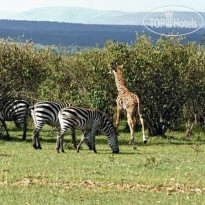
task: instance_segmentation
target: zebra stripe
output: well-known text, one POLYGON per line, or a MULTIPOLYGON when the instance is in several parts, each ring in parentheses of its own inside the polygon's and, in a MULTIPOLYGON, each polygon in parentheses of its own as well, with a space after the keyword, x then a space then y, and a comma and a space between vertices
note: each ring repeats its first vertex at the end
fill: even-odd
POLYGON ((26 139, 27 125, 27 120, 29 108, 29 104, 26 100, 18 99, 20 100, 14 99, 11 100, 1 101, 0 115, 0 120, 7 134, 7 138, 9 138, 9 133, 5 121, 14 121, 16 125, 17 124, 22 124, 23 126, 23 134, 22 139, 26 139))
MULTIPOLYGON (((39 102, 34 105, 35 106, 30 107, 33 120, 35 124, 35 128, 33 132, 33 147, 36 149, 42 149, 39 138, 39 134, 44 125, 47 124, 54 127, 58 127, 59 125, 58 112, 59 114, 60 109, 65 108, 63 107, 71 106, 71 104, 67 103, 59 103, 51 101, 42 101, 44 102, 39 102)), ((76 146, 75 137, 75 130, 71 130, 74 146, 76 146)))
POLYGON ((78 146, 77 147, 77 152, 79 152, 82 143, 85 141, 89 148, 96 152, 95 143, 95 137, 99 130, 103 132, 107 135, 108 139, 108 143, 113 153, 119 153, 119 151, 117 131, 112 122, 105 115, 98 111, 84 108, 74 107, 66 107, 61 110, 58 115, 61 129, 57 137, 57 144, 56 148, 59 153, 60 148, 62 152, 64 152, 63 145, 63 139, 66 132, 68 128, 77 129, 75 128, 80 129, 84 131, 84 133, 78 146))

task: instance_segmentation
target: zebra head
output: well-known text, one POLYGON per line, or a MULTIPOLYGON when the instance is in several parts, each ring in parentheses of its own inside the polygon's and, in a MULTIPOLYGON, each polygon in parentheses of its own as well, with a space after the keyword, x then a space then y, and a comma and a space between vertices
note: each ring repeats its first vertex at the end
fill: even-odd
POLYGON ((108 136, 108 143, 113 153, 119 153, 119 148, 118 139, 118 135, 119 135, 117 130, 114 126, 112 130, 111 130, 109 135, 108 136))
MULTIPOLYGON (((118 133, 116 129, 114 128, 111 132, 110 130, 110 134, 108 136, 108 144, 110 147, 113 153, 119 153, 118 137, 118 133)), ((84 131, 84 138, 85 136, 84 140, 89 149, 92 150, 92 140, 90 131, 84 131)))

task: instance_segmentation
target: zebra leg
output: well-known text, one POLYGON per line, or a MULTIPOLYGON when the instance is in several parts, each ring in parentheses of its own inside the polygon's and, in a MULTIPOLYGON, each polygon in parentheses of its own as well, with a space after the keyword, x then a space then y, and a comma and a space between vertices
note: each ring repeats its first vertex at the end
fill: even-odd
POLYGON ((16 128, 20 128, 21 126, 21 124, 16 120, 14 121, 16 128))
POLYGON ((81 138, 81 140, 77 147, 77 153, 79 153, 80 148, 85 139, 85 132, 84 132, 81 138))
POLYGON ((64 152, 63 144, 63 140, 65 133, 63 132, 59 132, 58 137, 57 135, 56 149, 59 154, 61 152, 59 150, 61 149, 62 152, 64 152))
POLYGON ((25 140, 26 139, 27 127, 27 119, 25 119, 23 126, 23 133, 22 140, 25 140))
POLYGON ((36 128, 35 128, 32 140, 32 142, 34 149, 42 149, 40 142, 39 135, 40 130, 39 130, 36 128))
POLYGON ((33 133, 32 144, 34 148, 34 149, 38 149, 37 142, 37 135, 39 135, 39 133, 37 129, 35 128, 34 132, 33 133))
POLYGON ((95 136, 93 136, 92 139, 92 150, 95 152, 93 153, 97 153, 95 143, 95 136))
POLYGON ((92 146, 92 151, 93 149, 94 153, 97 153, 95 143, 95 138, 97 131, 97 129, 96 131, 94 127, 91 132, 91 136, 92 146))
POLYGON ((84 141, 85 142, 89 149, 90 150, 92 150, 92 143, 91 134, 91 130, 88 130, 84 131, 84 138, 85 136, 84 141))
POLYGON ((86 136, 84 142, 85 142, 89 149, 90 150, 92 150, 92 142, 90 138, 90 134, 87 138, 86 136))
POLYGON ((58 135, 57 135, 56 148, 57 152, 60 153, 59 149, 60 151, 60 131, 58 135))
POLYGON ((37 137, 36 140, 37 138, 38 149, 42 149, 40 142, 39 133, 38 133, 37 137))
POLYGON ((27 111, 24 118, 23 125, 23 133, 22 140, 25 140, 26 139, 27 127, 27 121, 28 113, 28 109, 27 111))
POLYGON ((72 141, 74 148, 77 148, 76 141, 75 129, 74 128, 70 128, 70 132, 72 137, 72 141))
POLYGON ((6 132, 7 136, 7 137, 5 138, 10 139, 10 136, 7 128, 6 123, 5 121, 1 120, 3 126, 6 132))

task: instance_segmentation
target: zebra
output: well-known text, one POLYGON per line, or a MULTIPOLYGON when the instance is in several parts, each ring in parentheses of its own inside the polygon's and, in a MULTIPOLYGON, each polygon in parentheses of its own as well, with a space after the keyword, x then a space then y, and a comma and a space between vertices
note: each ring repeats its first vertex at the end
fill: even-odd
MULTIPOLYGON (((44 101, 36 103, 34 106, 32 106, 30 107, 31 111, 31 115, 33 119, 35 126, 33 133, 32 143, 34 148, 37 149, 42 149, 39 138, 39 134, 44 125, 47 124, 54 127, 58 127, 59 125, 58 113, 60 110, 61 109, 68 106, 71 106, 71 104, 67 103, 59 103, 51 101, 44 101)), ((71 129, 71 133, 74 146, 76 149, 75 130, 71 129)))
POLYGON ((29 112, 29 103, 26 101, 28 100, 20 99, 10 99, 6 100, 1 100, 0 104, 0 120, 5 130, 7 135, 7 139, 11 138, 10 137, 6 124, 6 121, 14 121, 16 125, 22 124, 23 126, 23 134, 22 139, 24 140, 26 139, 27 125, 27 119, 29 112))
POLYGON ((63 139, 66 132, 68 128, 76 129, 77 128, 82 129, 84 132, 80 142, 77 147, 77 152, 79 152, 81 145, 85 140, 87 142, 86 143, 89 147, 91 149, 96 153, 97 152, 95 146, 95 137, 98 131, 102 131, 103 132, 107 135, 108 139, 108 143, 113 153, 119 153, 118 138, 118 134, 116 129, 112 122, 111 122, 109 118, 99 111, 84 108, 76 107, 66 107, 62 109, 61 110, 58 115, 61 129, 57 136, 56 149, 59 154, 59 152, 60 148, 62 152, 64 152, 63 143, 63 139), (91 145, 89 142, 89 137, 91 140, 91 145))

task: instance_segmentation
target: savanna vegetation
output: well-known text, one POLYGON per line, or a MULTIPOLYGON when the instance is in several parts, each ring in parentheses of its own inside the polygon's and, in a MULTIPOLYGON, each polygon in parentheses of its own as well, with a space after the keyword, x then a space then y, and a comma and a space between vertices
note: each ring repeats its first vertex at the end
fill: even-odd
MULTIPOLYGON (((95 48, 75 53, 71 55, 53 52, 51 48, 36 49, 32 42, 24 43, 9 42, 4 40, 0 40, 0 88, 1 98, 5 98, 10 96, 27 98, 31 104, 41 100, 50 100, 71 102, 75 105, 99 109, 114 118, 116 105, 115 101, 117 93, 113 75, 109 73, 109 66, 112 61, 116 61, 119 65, 123 64, 123 74, 129 89, 134 93, 138 94, 142 102, 142 111, 149 137, 147 146, 141 143, 140 131, 136 133, 137 145, 128 145, 130 133, 125 131, 125 122, 121 124, 119 137, 120 155, 111 155, 105 136, 97 136, 97 146, 98 154, 93 154, 85 145, 78 155, 71 147, 70 138, 66 136, 66 145, 68 149, 65 154, 58 155, 55 151, 55 142, 57 131, 49 127, 45 128, 41 134, 43 150, 37 151, 32 148, 31 141, 33 125, 29 125, 27 141, 21 142, 21 133, 11 122, 9 126, 12 141, 5 141, 0 134, 0 204, 130 204, 203 204, 205 200, 204 194, 205 190, 204 154, 205 150, 204 120, 205 116, 205 48, 194 43, 182 44, 180 39, 172 38, 160 38, 154 45, 147 35, 137 36, 137 42, 131 45, 108 41, 103 48, 95 48), (193 132, 190 131, 195 124, 193 132), (187 134, 185 127, 187 123, 187 134)), ((78 141, 80 138, 78 132, 77 134, 78 141)))
MULTIPOLYGON (((28 204, 33 205, 44 204, 48 204, 52 205, 57 204, 67 205, 80 204, 87 205, 106 204, 111 205, 124 204, 122 205, 130 204, 142 205, 147 204, 154 205, 158 204, 167 205, 182 205, 186 204, 203 205, 205 200, 205 176, 204 167, 205 139, 204 130, 195 129, 192 138, 185 138, 184 134, 180 132, 169 132, 165 136, 151 137, 146 145, 142 143, 140 131, 136 133, 137 147, 128 144, 130 136, 129 132, 124 132, 124 121, 120 127, 119 132, 120 154, 116 155, 112 155, 105 136, 100 135, 96 137, 96 143, 98 154, 91 152, 84 143, 81 151, 77 154, 72 145, 70 136, 66 135, 65 140, 65 147, 66 149, 64 154, 57 154, 55 150, 55 144, 57 131, 48 126, 44 128, 41 134, 43 150, 35 151, 31 145, 32 129, 31 125, 25 142, 21 140, 22 132, 16 129, 13 123, 9 124, 11 137, 11 141, 6 141, 0 138, 0 204, 5 205, 13 205, 28 204)), ((78 140, 80 140, 80 133, 77 133, 78 140)))
POLYGON ((0 76, 1 80, 0 85, 1 93, 8 96, 20 96, 29 98, 31 103, 41 100, 51 100, 72 102, 75 105, 84 106, 98 109, 114 117, 116 93, 116 88, 113 75, 109 74, 109 66, 112 61, 116 61, 119 64, 123 64, 123 74, 127 83, 128 88, 134 93, 138 94, 142 101, 143 113, 148 131, 150 135, 163 135, 169 129, 175 129, 184 122, 196 122, 204 123, 205 111, 205 48, 194 43, 182 44, 180 39, 172 38, 160 38, 154 45, 148 36, 143 35, 138 37, 136 43, 130 45, 123 43, 107 42, 103 48, 95 48, 70 55, 60 55, 54 52, 48 47, 38 50, 35 47, 32 43, 20 44, 13 43, 2 40, 0 42, 0 76))

